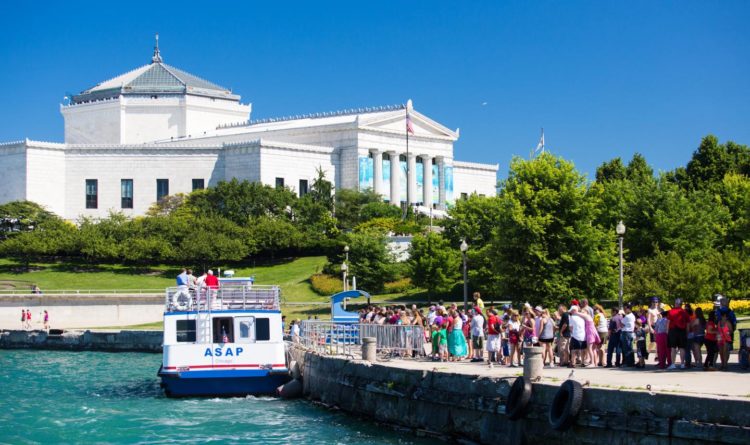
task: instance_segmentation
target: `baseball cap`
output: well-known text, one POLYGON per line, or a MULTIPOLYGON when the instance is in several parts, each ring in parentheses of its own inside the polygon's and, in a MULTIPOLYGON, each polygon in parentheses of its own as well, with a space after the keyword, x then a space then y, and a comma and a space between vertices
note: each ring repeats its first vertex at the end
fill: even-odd
POLYGON ((571 302, 572 307, 573 306, 577 306, 579 305, 579 301, 577 299, 573 299, 571 302))

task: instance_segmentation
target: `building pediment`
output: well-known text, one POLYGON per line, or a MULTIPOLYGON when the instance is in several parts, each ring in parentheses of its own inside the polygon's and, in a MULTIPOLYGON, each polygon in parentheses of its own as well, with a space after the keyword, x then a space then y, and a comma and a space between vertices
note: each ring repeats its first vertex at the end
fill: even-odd
MULTIPOLYGON (((386 114, 379 114, 374 116, 360 115, 357 121, 359 129, 402 135, 406 133, 406 109, 390 112, 386 114)), ((453 131, 433 120, 415 110, 411 110, 409 114, 414 132, 413 136, 417 137, 434 138, 454 141, 458 139, 459 135, 457 130, 453 131)))

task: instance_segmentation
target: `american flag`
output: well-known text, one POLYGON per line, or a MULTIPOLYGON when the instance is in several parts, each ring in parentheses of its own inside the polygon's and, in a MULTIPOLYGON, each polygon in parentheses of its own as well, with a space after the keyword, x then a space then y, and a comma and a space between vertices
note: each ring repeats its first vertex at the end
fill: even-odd
POLYGON ((222 332, 222 343, 229 343, 229 340, 227 335, 225 331, 223 329, 222 332))
POLYGON ((407 133, 411 133, 412 135, 414 134, 414 130, 412 124, 409 114, 407 112, 406 117, 406 129, 407 133))

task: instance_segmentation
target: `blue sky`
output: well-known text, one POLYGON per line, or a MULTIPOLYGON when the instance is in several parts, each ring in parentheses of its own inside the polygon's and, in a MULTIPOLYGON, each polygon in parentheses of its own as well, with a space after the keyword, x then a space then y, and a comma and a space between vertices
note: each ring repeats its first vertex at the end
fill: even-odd
POLYGON ((62 141, 63 125, 58 106, 67 92, 77 92, 150 61, 154 33, 158 31, 165 62, 233 89, 253 105, 253 118, 402 103, 411 97, 417 109, 449 127, 462 129, 455 158, 470 161, 498 163, 503 177, 512 155, 528 156, 544 126, 548 149, 573 161, 581 171, 593 175, 597 165, 618 155, 626 159, 640 151, 656 169, 667 170, 686 163, 702 136, 712 132, 723 140, 750 144, 750 1, 616 2, 612 1, 408 2, 140 2, 132 0, 124 3, 90 2, 4 2, 0 8, 0 85, 4 86, 0 128, 0 142, 25 138, 62 141))

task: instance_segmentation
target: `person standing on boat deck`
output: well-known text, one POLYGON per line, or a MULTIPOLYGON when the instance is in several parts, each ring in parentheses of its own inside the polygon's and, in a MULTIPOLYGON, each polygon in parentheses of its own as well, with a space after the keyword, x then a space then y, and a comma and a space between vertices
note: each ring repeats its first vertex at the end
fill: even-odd
POLYGON ((188 286, 188 276, 187 271, 184 267, 180 274, 176 278, 177 292, 173 293, 173 298, 172 305, 177 306, 179 301, 184 298, 189 299, 188 286))
POLYGON ((212 289, 218 289, 219 285, 219 281, 212 270, 208 270, 207 275, 204 281, 207 287, 211 288, 212 289))
POLYGON ((193 273, 192 269, 187 269, 187 278, 188 278, 187 282, 189 290, 191 294, 191 296, 195 296, 196 290, 196 282, 197 278, 193 275, 193 273))

